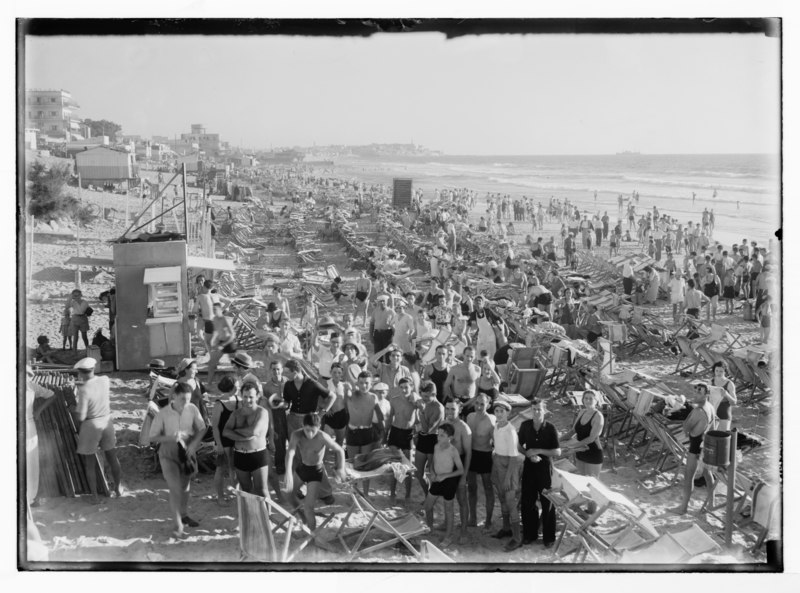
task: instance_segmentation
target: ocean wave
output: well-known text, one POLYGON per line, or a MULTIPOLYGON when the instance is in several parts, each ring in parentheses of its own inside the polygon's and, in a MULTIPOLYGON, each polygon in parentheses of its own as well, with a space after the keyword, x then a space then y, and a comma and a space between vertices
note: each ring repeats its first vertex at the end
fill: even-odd
POLYGON ((771 189, 767 187, 751 185, 740 185, 708 182, 704 183, 700 183, 679 179, 672 180, 670 179, 630 176, 623 176, 622 179, 635 183, 640 183, 654 185, 661 185, 673 187, 684 187, 690 190, 694 189, 709 190, 722 190, 748 192, 766 194, 772 193, 776 189, 771 189))

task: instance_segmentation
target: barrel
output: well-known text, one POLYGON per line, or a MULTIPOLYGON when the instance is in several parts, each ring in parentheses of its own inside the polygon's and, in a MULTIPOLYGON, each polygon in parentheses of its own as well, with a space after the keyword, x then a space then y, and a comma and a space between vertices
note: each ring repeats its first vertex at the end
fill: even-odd
POLYGON ((725 431, 715 431, 708 431, 704 437, 703 461, 706 465, 715 466, 726 466, 729 464, 730 452, 731 432, 725 431))

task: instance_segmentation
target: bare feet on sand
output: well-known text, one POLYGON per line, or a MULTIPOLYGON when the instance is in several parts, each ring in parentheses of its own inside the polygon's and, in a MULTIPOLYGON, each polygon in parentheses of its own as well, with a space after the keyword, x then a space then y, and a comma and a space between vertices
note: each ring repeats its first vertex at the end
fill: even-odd
POLYGON ((688 509, 685 507, 675 507, 668 509, 670 512, 679 515, 684 515, 687 513, 688 509))

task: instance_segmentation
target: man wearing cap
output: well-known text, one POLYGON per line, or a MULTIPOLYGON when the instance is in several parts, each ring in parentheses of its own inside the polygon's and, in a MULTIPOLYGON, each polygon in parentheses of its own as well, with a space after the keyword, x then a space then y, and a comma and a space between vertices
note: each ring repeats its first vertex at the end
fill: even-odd
POLYGON ((69 322, 68 335, 71 341, 73 351, 77 350, 78 337, 79 331, 84 343, 84 347, 88 349, 89 345, 88 337, 89 323, 87 312, 89 308, 89 303, 83 298, 80 290, 76 289, 72 291, 70 300, 67 303, 65 309, 65 317, 69 316, 69 322))
POLYGON ((88 482, 90 494, 90 501, 94 504, 98 503, 96 477, 96 453, 98 446, 103 450, 106 459, 111 469, 115 486, 114 491, 117 496, 122 496, 123 488, 121 481, 122 471, 115 452, 116 438, 110 410, 110 383, 108 377, 98 377, 94 375, 96 361, 92 358, 85 358, 75 363, 74 368, 78 374, 76 385, 77 408, 80 425, 77 447, 77 452, 81 456, 88 482))
POLYGON ((233 365, 237 381, 240 387, 248 382, 254 384, 257 388, 259 397, 263 397, 263 388, 260 381, 251 371, 254 365, 252 357, 247 353, 243 351, 238 351, 231 360, 233 365))
POLYGON ((505 551, 511 551, 521 546, 522 542, 519 509, 519 501, 520 481, 523 456, 519 450, 519 442, 517 432, 508 420, 512 405, 503 400, 497 400, 494 405, 494 413, 497 421, 494 428, 493 439, 492 482, 501 504, 502 522, 502 527, 493 537, 501 539, 512 535, 512 539, 505 546, 505 551))
POLYGON ((453 398, 459 400, 463 404, 475 397, 477 389, 477 381, 481 375, 480 367, 473 363, 475 356, 475 349, 471 346, 466 346, 463 351, 462 357, 463 361, 451 367, 445 385, 445 401, 449 398, 453 398))
POLYGON ((558 433, 554 425, 544 419, 547 411, 545 402, 537 398, 532 401, 532 419, 523 421, 518 431, 519 449, 524 456, 521 492, 522 544, 527 545, 537 540, 540 520, 536 504, 537 499, 541 505, 542 536, 545 547, 550 547, 554 544, 556 536, 556 519, 555 510, 550 501, 542 492, 551 487, 551 458, 559 456, 561 451, 559 447, 558 433))
POLYGON ((373 310, 370 322, 370 334, 373 340, 374 351, 377 352, 383 350, 392 344, 392 340, 394 333, 394 324, 396 319, 396 315, 392 309, 388 307, 389 295, 385 293, 379 294, 376 300, 377 305, 373 310))
POLYGON ((390 426, 388 421, 391 408, 388 398, 388 394, 389 388, 387 384, 382 382, 378 382, 372 385, 371 391, 377 396, 377 406, 381 409, 383 421, 379 422, 377 413, 373 415, 373 425, 376 437, 376 445, 379 446, 384 442, 390 426))

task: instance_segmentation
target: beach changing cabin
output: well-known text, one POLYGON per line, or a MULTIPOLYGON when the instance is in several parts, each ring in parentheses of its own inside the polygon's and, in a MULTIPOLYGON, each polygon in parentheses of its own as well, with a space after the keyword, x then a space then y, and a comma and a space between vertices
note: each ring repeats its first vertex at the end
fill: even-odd
POLYGON ((218 271, 234 271, 234 261, 188 255, 187 244, 184 240, 117 243, 112 246, 116 285, 116 361, 118 370, 134 370, 145 369, 152 358, 163 359, 168 366, 175 366, 182 358, 191 356, 188 289, 191 277, 199 273, 218 271))
POLYGON ((93 183, 118 182, 128 180, 138 176, 138 168, 135 163, 135 155, 129 152, 117 150, 104 146, 97 147, 75 153, 76 173, 80 176, 83 183, 93 183))

